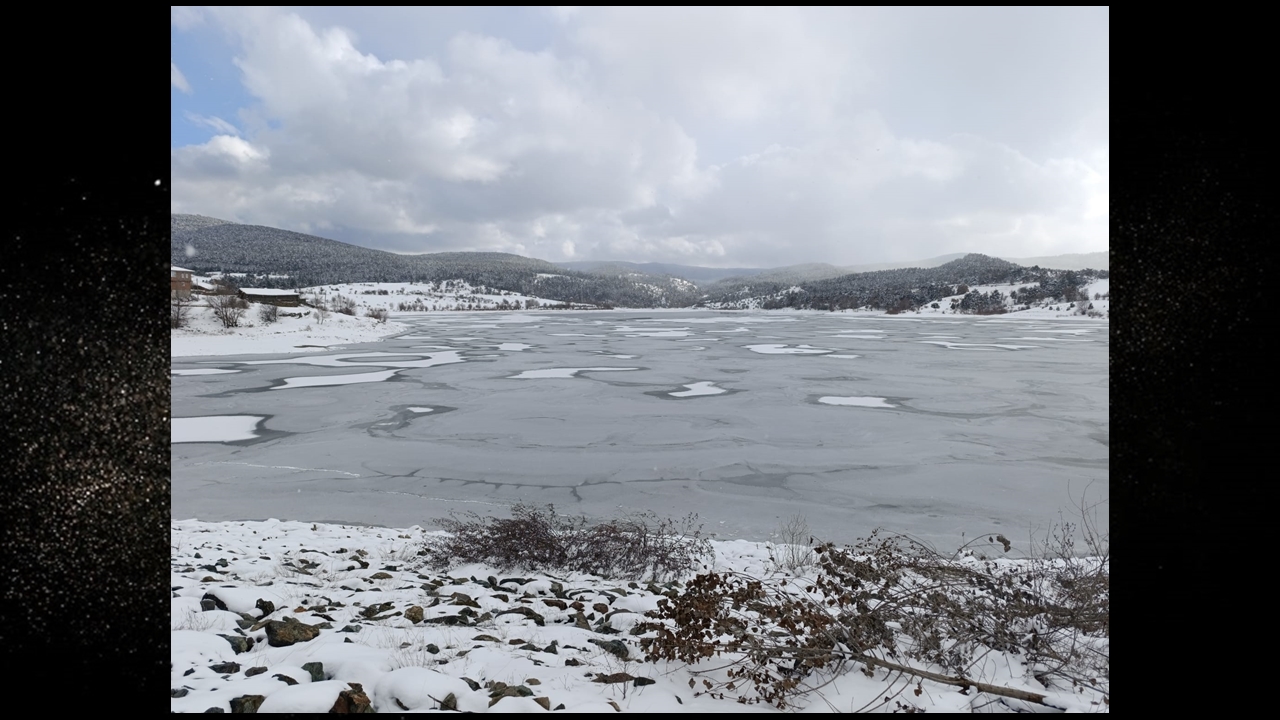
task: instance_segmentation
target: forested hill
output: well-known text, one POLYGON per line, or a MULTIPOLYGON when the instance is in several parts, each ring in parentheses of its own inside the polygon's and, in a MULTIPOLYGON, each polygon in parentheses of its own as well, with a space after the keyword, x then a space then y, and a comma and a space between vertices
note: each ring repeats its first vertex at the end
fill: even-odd
MULTIPOLYGON (((789 308, 833 310, 867 307, 886 310, 903 310, 921 306, 945 297, 968 293, 968 286, 1015 284, 1027 285, 1018 296, 1018 303, 1054 298, 1073 300, 1083 286, 1093 279, 1108 277, 1105 270, 1064 271, 1022 266, 1003 260, 979 254, 969 254, 933 268, 906 268, 850 274, 837 277, 797 283, 760 277, 727 279, 705 288, 701 306, 727 308, 789 308)), ((999 297, 974 292, 980 297, 971 298, 966 302, 979 308, 989 303, 1004 303, 999 297)))
POLYGON ((696 286, 682 279, 638 273, 598 274, 564 269, 545 261, 506 253, 482 252, 455 252, 418 255, 403 255, 370 249, 302 233, 263 226, 241 224, 194 215, 171 214, 171 262, 199 273, 220 272, 249 274, 244 284, 261 287, 301 287, 354 282, 393 282, 463 280, 471 284, 550 299, 626 307, 681 307, 697 301, 696 286))

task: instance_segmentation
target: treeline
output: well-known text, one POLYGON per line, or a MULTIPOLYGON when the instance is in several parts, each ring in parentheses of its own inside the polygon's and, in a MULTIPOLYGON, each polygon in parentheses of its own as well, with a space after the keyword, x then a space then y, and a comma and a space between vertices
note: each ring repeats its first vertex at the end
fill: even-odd
POLYGON ((953 295, 966 295, 958 308, 966 312, 985 313, 1004 306, 1004 296, 998 293, 977 293, 968 288, 973 285, 1025 284, 1008 295, 1019 304, 1028 304, 1044 300, 1060 298, 1068 302, 1083 298, 1083 286, 1094 279, 1107 277, 1107 271, 1063 271, 1021 266, 1000 259, 978 254, 969 255, 933 268, 909 268, 860 273, 796 284, 764 281, 756 278, 723 281, 706 289, 707 296, 699 305, 714 307, 745 307, 757 305, 765 309, 787 308, 837 310, 863 308, 900 312, 924 306, 953 295))

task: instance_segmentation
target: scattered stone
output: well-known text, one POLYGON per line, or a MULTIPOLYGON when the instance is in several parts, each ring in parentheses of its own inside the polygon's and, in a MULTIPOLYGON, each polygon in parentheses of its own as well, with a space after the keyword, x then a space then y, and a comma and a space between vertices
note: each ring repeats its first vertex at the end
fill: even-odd
POLYGON ((556 711, 567 709, 566 708, 565 704, 561 703, 554 708, 555 712, 556 711))
POLYGON ((423 622, 424 612, 422 607, 415 605, 404 611, 404 617, 415 624, 423 622))
POLYGON ((455 591, 451 596, 453 600, 452 605, 460 605, 479 609, 481 606, 473 599, 469 595, 455 591))
POLYGON ((171 689, 171 698, 178 698, 185 697, 188 693, 188 688, 179 688, 177 689, 171 689))
POLYGON ((360 683, 348 683, 350 689, 341 691, 330 713, 347 714, 370 713, 375 712, 368 697, 360 683))
POLYGON ((527 607, 521 606, 497 613, 497 617, 508 614, 520 614, 534 621, 537 626, 545 626, 545 618, 540 614, 527 607))
POLYGON ((538 652, 542 650, 536 646, 530 643, 526 643, 518 648, 518 649, 523 651, 538 652))
POLYGON ((357 633, 361 631, 361 627, 357 625, 346 625, 341 629, 337 631, 340 632, 357 633))
POLYGON ((603 641, 592 638, 587 641, 596 645, 609 653, 621 659, 626 660, 629 656, 629 652, 627 646, 620 640, 615 640, 603 641))
POLYGON ((482 688, 479 683, 467 677, 463 676, 464 677, 459 678, 468 684, 472 691, 478 691, 482 688))
POLYGON ((545 605, 563 610, 567 610, 568 608, 567 604, 563 599, 547 598, 542 600, 545 605))
POLYGON ((457 699, 455 694, 451 692, 452 693, 447 694, 440 704, 440 710, 445 711, 457 711, 457 699))
POLYGON ((530 697, 534 695, 533 691, 524 685, 514 686, 507 686, 497 683, 494 688, 501 687, 490 694, 491 699, 489 705, 491 707, 505 697, 530 697))
POLYGON ((254 643, 252 638, 243 637, 235 635, 229 635, 219 634, 219 636, 228 641, 236 654, 244 653, 251 649, 254 643))
POLYGON ((256 713, 266 697, 262 695, 245 695, 230 700, 231 713, 256 713))
POLYGON ((306 663, 301 666, 303 670, 309 672, 312 682, 321 682, 325 680, 325 676, 322 662, 314 661, 306 663))
POLYGON ((656 681, 650 678, 644 677, 638 677, 634 679, 634 686, 639 687, 655 684, 656 681))
POLYGON ((534 701, 546 710, 550 711, 550 703, 548 697, 535 697, 534 701))
POLYGON ((536 686, 541 684, 539 679, 533 678, 527 678, 525 682, 526 685, 532 685, 536 686))
POLYGON ((439 647, 433 643, 428 643, 426 647, 426 651, 431 654, 438 654, 440 651, 439 647))
POLYGON ((289 676, 279 673, 273 675, 273 678, 278 679, 290 686, 297 685, 298 683, 296 680, 289 676))
POLYGON ((598 613, 605 614, 609 612, 609 606, 603 603, 596 603, 592 605, 593 610, 598 613))
POLYGON ((260 610, 262 614, 260 617, 265 617, 273 613, 276 609, 273 602, 260 598, 255 602, 255 607, 260 610))
POLYGON ((558 645, 558 641, 554 640, 542 651, 551 654, 559 654, 557 649, 558 645))
POLYGON ((607 701, 615 710, 616 711, 621 712, 620 708, 615 701, 611 700, 607 701))
POLYGON ((265 672, 269 669, 264 666, 256 666, 245 671, 245 677, 252 677, 265 672))
POLYGON ((239 672, 241 666, 235 662, 224 662, 209 666, 209 669, 218 674, 227 674, 239 672))
POLYGON ((195 672, 195 668, 189 668, 188 670, 183 673, 183 677, 188 676, 194 673, 195 672))
POLYGON ((599 675, 594 678, 593 682, 608 684, 623 683, 637 679, 633 676, 624 672, 620 672, 607 675, 599 675))
POLYGON ((382 580, 393 579, 393 576, 386 572, 379 571, 372 575, 367 579, 372 580, 382 580))
POLYGON ((210 707, 203 712, 206 713, 225 713, 224 709, 220 707, 210 707))
POLYGON ((424 621, 429 624, 441 624, 447 626, 456 626, 460 625, 464 626, 468 625, 466 618, 460 615, 446 615, 427 619, 424 621))
POLYGON ((504 603, 509 602, 509 595, 505 593, 496 593, 491 596, 497 599, 504 603))
POLYGON ((573 616, 574 622, 576 627, 582 629, 587 630, 591 629, 589 622, 580 609, 573 616))
POLYGON ((577 611, 581 611, 584 610, 585 606, 581 601, 576 600, 571 603, 569 603, 569 607, 577 611))
POLYGON ((500 640, 493 636, 485 634, 481 634, 473 637, 473 641, 500 642, 500 640))
POLYGON ((269 645, 273 647, 282 647, 312 640, 320 634, 320 629, 303 623, 291 617, 287 617, 284 621, 268 621, 265 627, 269 645))
POLYGON ((581 662, 574 658, 569 658, 565 660, 565 666, 580 666, 581 662))
POLYGON ((367 619, 373 619, 380 614, 389 612, 394 609, 394 604, 390 602, 372 604, 361 610, 360 615, 367 619))

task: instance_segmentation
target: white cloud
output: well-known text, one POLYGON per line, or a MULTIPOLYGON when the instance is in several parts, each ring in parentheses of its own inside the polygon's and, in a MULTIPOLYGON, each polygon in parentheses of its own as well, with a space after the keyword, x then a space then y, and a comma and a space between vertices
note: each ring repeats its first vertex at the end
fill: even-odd
MULTIPOLYGON (((304 10, 217 7, 198 13, 235 37, 234 59, 254 105, 240 110, 240 130, 220 118, 189 114, 188 119, 218 133, 210 142, 173 151, 174 208, 289 228, 328 227, 334 237, 399 251, 504 250, 555 260, 569 257, 772 265, 819 261, 853 264, 971 251, 1025 256, 1106 248, 1108 191, 1106 77, 1093 95, 1085 83, 1064 84, 1078 111, 1055 101, 1062 129, 1037 133, 1032 104, 998 85, 965 79, 966 97, 951 95, 945 81, 956 67, 982 69, 1008 61, 1052 79, 1068 72, 1067 60, 1035 56, 1035 44, 1022 44, 1016 57, 999 55, 1001 32, 1040 27, 994 11, 939 11, 941 21, 921 11, 845 9, 686 9, 666 11, 589 8, 551 10, 559 36, 541 50, 477 32, 458 32, 410 57, 380 58, 360 44, 352 30, 309 23, 304 10), (980 22, 981 48, 955 36, 980 22)), ((349 23, 365 37, 376 34, 352 11, 349 23)), ((1033 89, 1038 102, 1050 102, 1048 89, 1033 89)))
POLYGON ((182 92, 188 94, 192 94, 192 89, 185 77, 175 63, 171 62, 171 86, 178 89, 182 92))
POLYGON ((203 23, 204 19, 202 12, 199 8, 191 6, 171 6, 171 24, 181 30, 188 30, 203 23))

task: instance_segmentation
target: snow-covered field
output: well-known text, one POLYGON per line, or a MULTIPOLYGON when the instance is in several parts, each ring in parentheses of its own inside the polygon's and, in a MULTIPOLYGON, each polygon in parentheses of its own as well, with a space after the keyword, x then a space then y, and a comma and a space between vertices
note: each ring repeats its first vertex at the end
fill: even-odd
POLYGON ((321 323, 309 307, 281 308, 279 320, 269 324, 262 322, 258 316, 260 304, 252 303, 237 328, 225 328, 202 302, 198 302, 191 309, 187 327, 171 330, 171 357, 255 354, 329 350, 348 344, 373 341, 409 330, 407 325, 391 321, 381 324, 369 317, 332 313, 321 323), (298 313, 304 317, 289 317, 285 313, 298 313))
MULTIPOLYGON (((643 661, 634 629, 667 593, 683 591, 682 582, 650 584, 575 574, 539 574, 472 565, 435 572, 418 552, 429 533, 420 528, 398 529, 276 521, 208 523, 185 519, 171 523, 172 588, 171 707, 174 712, 328 712, 340 702, 356 702, 378 712, 426 712, 446 706, 465 712, 779 712, 765 704, 745 705, 735 702, 742 689, 716 697, 701 693, 703 679, 724 680, 723 657, 692 664, 643 661)), ((1050 709, 925 680, 918 685, 877 669, 868 676, 851 668, 799 702, 803 712, 848 712, 868 705, 886 712, 899 708, 880 699, 888 694, 925 712, 1018 711, 1050 709)), ((1065 687, 1047 691, 1015 657, 993 652, 978 662, 970 679, 1049 696, 1048 702, 1066 711, 1105 711, 1100 691, 1065 687)), ((766 543, 715 541, 711 570, 740 572, 776 582, 797 582, 772 560, 766 543)))
POLYGON ((301 288, 303 298, 317 298, 328 302, 339 296, 354 300, 361 315, 368 308, 384 308, 392 312, 420 312, 465 310, 528 309, 540 306, 560 304, 560 300, 525 295, 509 291, 474 286, 462 279, 436 282, 406 283, 351 283, 301 288))

